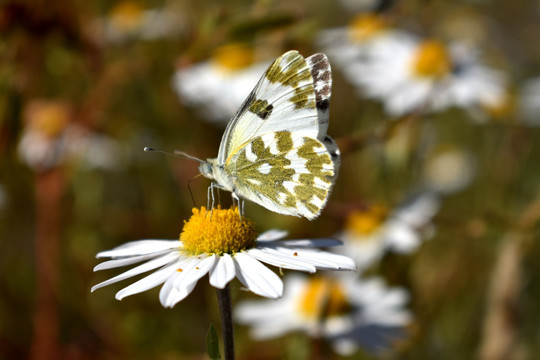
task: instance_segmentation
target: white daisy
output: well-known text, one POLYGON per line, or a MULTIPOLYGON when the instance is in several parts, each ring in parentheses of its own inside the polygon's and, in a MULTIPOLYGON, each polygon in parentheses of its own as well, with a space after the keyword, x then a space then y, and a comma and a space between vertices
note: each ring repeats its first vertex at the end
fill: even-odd
POLYGON ((151 274, 117 292, 116 299, 120 300, 127 296, 142 292, 163 284, 159 296, 161 304, 165 307, 172 307, 190 294, 199 279, 208 273, 210 285, 222 289, 235 277, 249 290, 261 296, 272 298, 282 297, 283 287, 282 279, 260 262, 283 268, 304 271, 313 273, 318 269, 355 270, 355 265, 350 258, 312 248, 340 245, 340 241, 329 239, 307 240, 280 240, 287 234, 283 231, 271 230, 257 236, 249 219, 240 216, 237 208, 224 210, 219 208, 208 212, 204 207, 200 210, 193 208, 193 216, 185 224, 179 240, 145 240, 130 242, 109 251, 99 252, 97 258, 113 258, 96 266, 94 271, 119 267, 144 262, 140 265, 93 287, 91 291, 155 269, 151 274))
POLYGON ((181 67, 176 70, 173 79, 173 86, 179 97, 180 101, 189 106, 197 107, 203 116, 208 120, 225 124, 235 113, 254 87, 259 79, 261 73, 265 71, 270 61, 256 61, 256 57, 253 49, 245 44, 233 43, 221 47, 216 50, 210 60, 189 66, 181 67))
POLYGON ((408 254, 413 252, 418 248, 422 240, 433 234, 432 218, 439 209, 439 199, 434 193, 423 193, 413 198, 391 212, 381 206, 374 206, 356 211, 349 215, 345 229, 338 237, 344 241, 344 246, 337 251, 352 257, 361 271, 378 262, 388 250, 403 254, 408 254))
POLYGON ((82 126, 72 121, 71 108, 67 102, 52 100, 33 100, 28 103, 24 111, 24 118, 25 124, 21 138, 18 145, 18 154, 22 161, 32 168, 38 171, 46 170, 73 161, 88 168, 118 169, 122 164, 122 152, 118 143, 109 137, 97 134, 82 126))
POLYGON ((64 102, 59 101, 39 100, 33 100, 26 105, 24 111, 24 126, 22 135, 18 145, 18 154, 21 160, 29 166, 37 170, 45 170, 57 165, 66 159, 67 154, 66 147, 66 136, 71 120, 71 109, 69 105, 64 102))
POLYGON ((235 309, 235 316, 238 322, 251 327, 251 335, 255 338, 261 340, 278 337, 293 331, 303 331, 312 336, 328 338, 337 352, 345 355, 350 354, 360 347, 369 351, 378 351, 389 348, 392 343, 405 335, 405 327, 411 320, 411 314, 405 307, 408 300, 408 293, 402 288, 387 288, 381 279, 362 280, 354 276, 326 277, 315 277, 309 278, 298 275, 290 275, 285 280, 286 291, 283 298, 278 301, 247 301, 238 305, 235 309))
POLYGON ((389 38, 374 43, 370 47, 368 56, 350 64, 347 73, 353 83, 360 86, 367 96, 380 99, 384 102, 385 109, 390 115, 397 116, 414 111, 438 111, 454 106, 472 110, 480 108, 490 109, 502 107, 507 100, 506 77, 502 72, 489 68, 479 62, 477 53, 463 43, 448 46, 436 40, 421 40, 410 34, 400 32, 389 38))
POLYGON ((391 42, 400 37, 401 32, 391 27, 387 18, 382 15, 371 13, 362 13, 354 17, 347 27, 340 27, 323 30, 317 35, 316 42, 324 51, 329 57, 334 65, 341 69, 348 81, 358 86, 357 79, 362 72, 364 66, 363 62, 368 60, 373 47, 378 47, 387 42, 391 42))

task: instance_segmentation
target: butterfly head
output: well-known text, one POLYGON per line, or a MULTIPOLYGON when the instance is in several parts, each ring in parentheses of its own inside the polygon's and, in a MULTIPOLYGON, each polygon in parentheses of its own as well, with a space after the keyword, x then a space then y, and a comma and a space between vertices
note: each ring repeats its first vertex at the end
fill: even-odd
POLYGON ((199 168, 199 172, 205 177, 213 180, 214 179, 213 166, 209 161, 204 161, 200 163, 199 168))

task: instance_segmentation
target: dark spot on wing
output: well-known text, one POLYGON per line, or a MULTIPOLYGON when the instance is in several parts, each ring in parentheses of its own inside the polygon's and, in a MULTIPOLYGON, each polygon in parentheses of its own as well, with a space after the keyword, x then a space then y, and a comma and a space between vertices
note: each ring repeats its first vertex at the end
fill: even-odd
POLYGON ((316 101, 316 105, 317 109, 321 110, 322 111, 326 111, 329 107, 329 103, 330 105, 328 98, 324 99, 317 99, 316 101))
POLYGON ((337 158, 340 156, 340 152, 335 142, 331 137, 327 135, 324 139, 323 142, 330 154, 332 158, 337 158))
POLYGON ((273 105, 268 103, 268 101, 264 100, 257 99, 252 101, 248 108, 249 111, 257 115, 260 119, 265 120, 270 116, 273 110, 273 105))
POLYGON ((321 53, 313 55, 306 59, 308 63, 313 78, 317 109, 321 111, 325 111, 329 108, 329 104, 331 93, 331 83, 332 81, 330 64, 326 56, 321 53))

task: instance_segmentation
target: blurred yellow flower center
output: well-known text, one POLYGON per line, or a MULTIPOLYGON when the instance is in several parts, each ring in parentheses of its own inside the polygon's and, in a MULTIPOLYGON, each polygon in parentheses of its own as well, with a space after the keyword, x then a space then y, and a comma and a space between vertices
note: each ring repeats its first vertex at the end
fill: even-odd
POLYGON ((514 113, 516 106, 516 101, 515 96, 507 92, 507 93, 503 95, 497 103, 489 104, 484 104, 483 107, 485 111, 493 117, 497 119, 504 119, 508 118, 510 114, 514 113))
POLYGON ((49 103, 47 104, 41 104, 32 109, 31 122, 31 127, 40 133, 50 138, 58 136, 66 127, 69 121, 69 112, 67 108, 60 104, 49 103))
POLYGON ((382 223, 386 218, 387 214, 387 209, 382 206, 372 206, 369 208, 355 211, 350 214, 347 220, 346 225, 346 230, 357 236, 366 236, 371 234, 379 228, 382 223))
POLYGON ((354 41, 361 41, 366 39, 372 36, 376 33, 386 28, 387 22, 380 16, 373 14, 362 14, 356 16, 351 22, 349 26, 349 34, 350 38, 354 41))
POLYGON ((299 303, 300 311, 305 317, 316 320, 319 320, 323 318, 341 315, 347 313, 351 307, 347 300, 344 290, 341 285, 332 279, 318 278, 311 278, 303 290, 299 303))
POLYGON ((232 43, 220 47, 214 51, 213 58, 213 62, 219 67, 223 69, 232 71, 242 69, 247 67, 254 63, 255 57, 253 49, 248 45, 240 43, 232 43))
POLYGON ((185 222, 180 238, 183 243, 184 250, 192 254, 201 254, 205 253, 214 254, 221 254, 225 253, 232 254, 236 252, 254 247, 256 242, 257 234, 254 229, 253 222, 243 216, 241 219, 237 207, 229 209, 222 209, 219 207, 209 211, 205 207, 201 207, 201 209, 193 208, 193 214, 189 220, 185 222))
POLYGON ((131 1, 125 1, 121 2, 112 9, 110 13, 110 19, 113 26, 119 30, 126 31, 130 31, 137 28, 140 24, 143 12, 143 9, 139 3, 131 1))
POLYGON ((428 40, 419 45, 413 60, 413 71, 416 76, 423 77, 439 77, 445 75, 451 71, 451 60, 447 48, 441 42, 434 40, 428 40))

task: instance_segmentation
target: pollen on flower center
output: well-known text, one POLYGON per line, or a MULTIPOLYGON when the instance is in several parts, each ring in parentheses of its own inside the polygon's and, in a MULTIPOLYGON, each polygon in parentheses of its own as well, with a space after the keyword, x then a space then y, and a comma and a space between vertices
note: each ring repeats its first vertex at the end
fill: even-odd
POLYGON ((382 206, 376 206, 378 205, 365 209, 359 210, 354 212, 349 215, 346 224, 346 229, 354 235, 361 236, 366 236, 371 234, 377 230, 380 226, 382 222, 386 219, 387 213, 387 209, 382 206))
POLYGON ((447 48, 441 42, 434 40, 427 40, 420 44, 417 49, 413 61, 413 71, 416 76, 423 77, 439 77, 445 75, 451 71, 451 60, 447 48))
POLYGON ((346 297, 343 287, 334 280, 325 278, 312 278, 306 285, 301 295, 299 304, 299 310, 305 317, 316 320, 319 320, 323 318, 341 315, 346 313, 350 310, 351 306, 346 297))
POLYGON ((225 253, 232 254, 236 252, 254 247, 256 242, 257 234, 254 229, 253 222, 246 218, 240 215, 237 207, 229 209, 222 209, 219 207, 209 211, 205 207, 201 207, 201 209, 193 208, 193 214, 189 220, 185 222, 180 238, 183 243, 184 250, 193 254, 221 254, 225 253))
POLYGON ((255 55, 253 49, 247 45, 239 43, 231 43, 233 44, 228 44, 216 49, 213 55, 213 59, 214 63, 224 70, 228 70, 232 71, 237 70, 248 67, 253 63, 255 59, 255 55))
POLYGON ((388 23, 380 16, 373 14, 362 14, 355 17, 351 22, 349 26, 349 35, 352 40, 361 41, 366 39, 372 36, 376 33, 386 28, 388 23))

